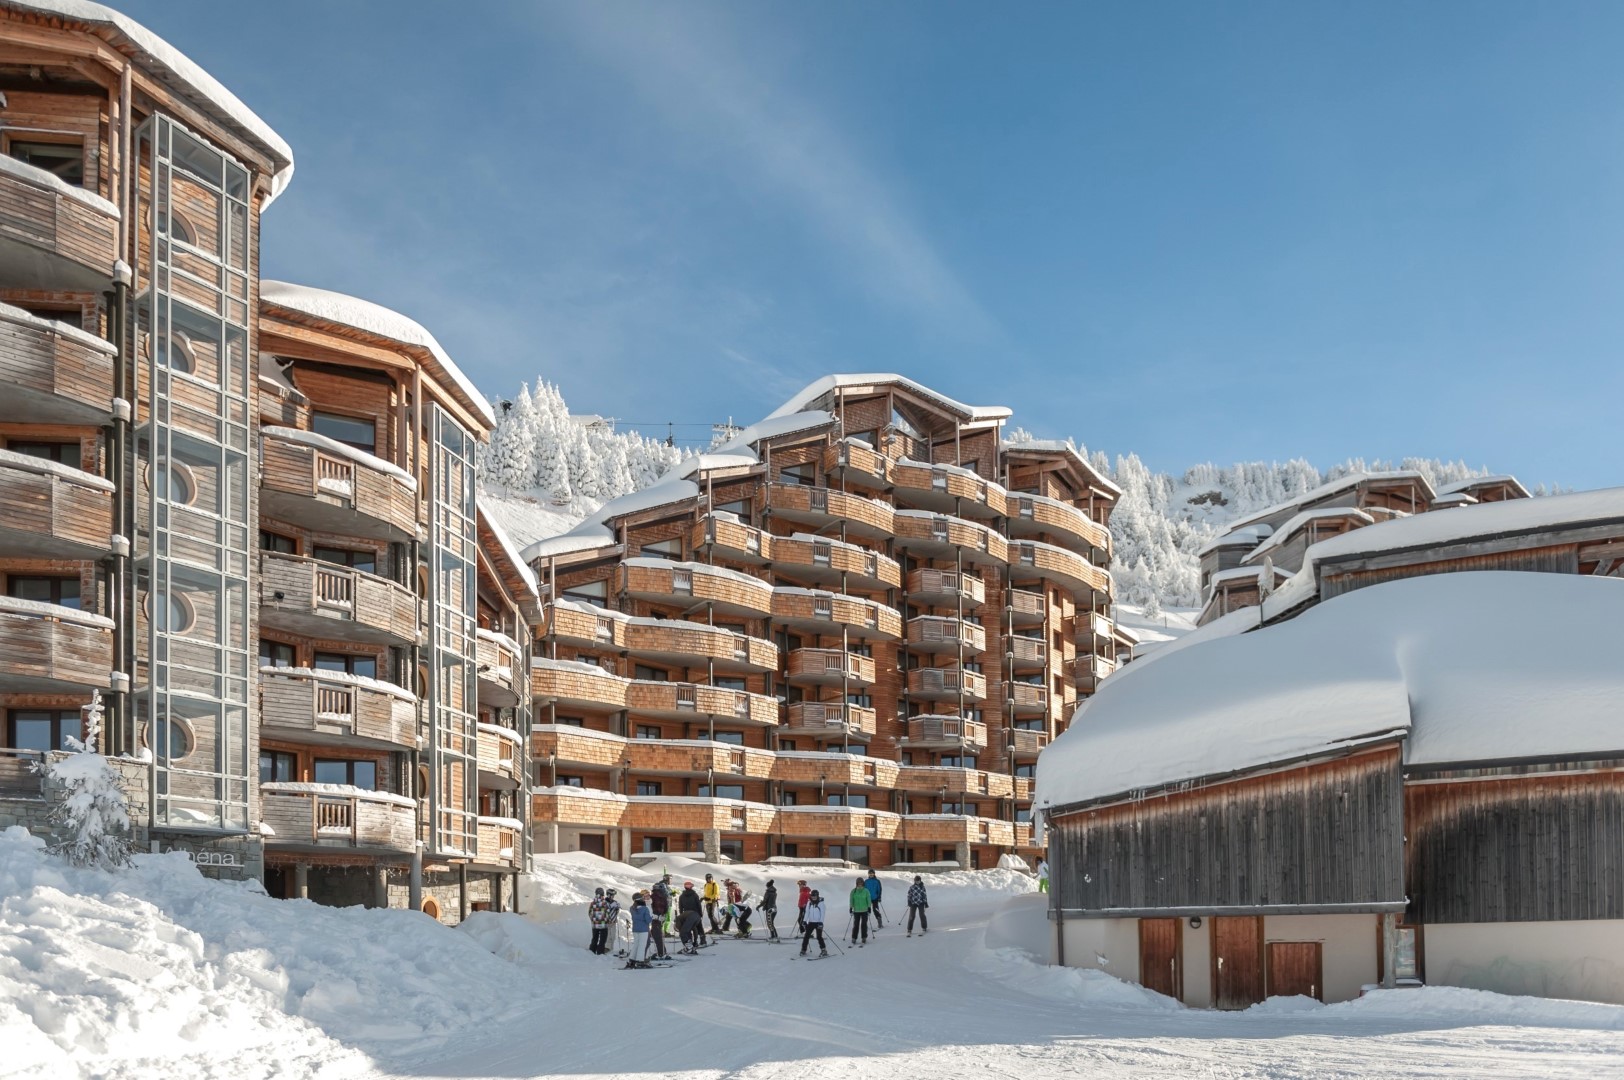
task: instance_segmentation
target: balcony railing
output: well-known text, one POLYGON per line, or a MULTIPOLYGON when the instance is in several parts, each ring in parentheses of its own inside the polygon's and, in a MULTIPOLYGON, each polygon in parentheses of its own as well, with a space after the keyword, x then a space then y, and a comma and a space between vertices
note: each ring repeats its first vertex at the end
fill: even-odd
POLYGON ((980 578, 965 574, 928 568, 913 571, 908 577, 907 593, 909 599, 937 605, 954 605, 961 601, 967 606, 979 606, 985 602, 985 584, 980 578))
POLYGON ((523 687, 522 674, 517 672, 522 649, 518 642, 496 631, 480 628, 476 633, 478 696, 480 703, 490 708, 507 708, 518 704, 520 691, 523 687))
POLYGON ((111 683, 113 622, 106 618, 57 605, 0 597, 0 693, 13 694, 40 693, 88 694, 92 689, 108 689, 111 683))
POLYGON ((588 605, 562 600, 544 605, 540 636, 560 642, 599 648, 618 648, 624 646, 624 623, 628 617, 588 605))
POLYGON ((116 261, 119 212, 114 204, 90 191, 67 184, 56 175, 7 156, 0 163, 0 269, 9 287, 51 291, 103 292, 110 286, 116 261))
POLYGON ((75 468, 8 450, 0 450, 0 544, 8 557, 78 560, 102 557, 111 550, 114 485, 102 478, 75 468))
POLYGON ((380 576, 302 556, 264 551, 259 555, 261 621, 264 626, 317 637, 384 644, 410 645, 419 641, 419 600, 411 590, 380 576))
POLYGON ((0 399, 0 421, 69 423, 99 425, 110 418, 112 410, 114 345, 68 324, 36 317, 19 308, 0 303, 0 381, 8 390, 0 399))
POLYGON ((416 747, 417 699, 410 691, 376 680, 306 668, 262 667, 260 671, 261 715, 266 728, 302 736, 317 734, 391 748, 416 747))
POLYGON ((1013 635, 1005 638, 1006 650, 1017 669, 1045 666, 1048 656, 1047 643, 1041 638, 1013 635))
POLYGON ((523 823, 514 819, 480 816, 477 820, 477 861, 482 864, 515 866, 523 862, 523 823))
POLYGON ((1007 539, 986 525, 956 517, 922 511, 899 510, 894 513, 896 547, 930 558, 960 558, 977 566, 997 566, 1009 560, 1009 548, 1007 539))
POLYGON ((531 687, 536 706, 555 705, 591 709, 621 710, 626 707, 630 680, 618 676, 596 665, 573 661, 563 661, 537 657, 532 659, 531 687))
POLYGON ((862 485, 877 488, 888 487, 891 461, 865 442, 849 438, 844 438, 823 451, 821 462, 824 473, 834 477, 847 477, 862 485))
POLYGON ((901 615, 891 606, 858 597, 790 587, 779 587, 773 591, 773 620, 791 627, 817 633, 838 634, 844 629, 849 637, 860 640, 897 639, 902 635, 901 615))
POLYGON ((1021 729, 1015 729, 1010 732, 1009 747, 1017 756, 1036 755, 1042 751, 1047 744, 1049 736, 1046 732, 1021 729))
POLYGON ((1073 676, 1080 691, 1089 692, 1096 690, 1100 682, 1115 671, 1116 665, 1113 661, 1098 655, 1086 655, 1078 657, 1073 665, 1073 676))
POLYGON ((926 509, 950 511, 959 515, 986 518, 1000 517, 1005 514, 1006 492, 1002 486, 986 479, 969 469, 943 463, 934 464, 905 458, 895 463, 890 472, 890 477, 898 497, 926 509))
POLYGON ((848 532, 880 538, 891 536, 894 531, 893 508, 888 504, 864 497, 826 488, 780 483, 767 484, 768 509, 775 515, 786 519, 820 526, 844 522, 848 532))
POLYGON ((729 629, 676 619, 661 620, 634 618, 623 622, 620 627, 623 648, 635 656, 690 666, 701 666, 714 661, 719 670, 764 672, 778 670, 778 649, 771 641, 738 633, 729 629))
POLYGON ((514 730, 499 725, 480 723, 478 727, 478 764, 481 772, 515 781, 520 780, 523 759, 522 748, 522 738, 514 730))
POLYGON ((270 829, 265 842, 270 846, 292 846, 382 849, 397 852, 410 852, 415 846, 415 807, 410 799, 396 795, 334 785, 313 785, 289 783, 261 784, 261 820, 270 829))
POLYGON ((979 701, 987 697, 987 681, 982 673, 954 668, 916 668, 907 673, 908 692, 911 696, 929 700, 956 700, 961 696, 967 699, 979 701))
POLYGON ((900 566, 894 559, 854 544, 827 537, 798 533, 788 537, 775 537, 772 544, 774 568, 779 574, 822 584, 838 584, 844 582, 847 587, 876 590, 900 586, 902 578, 900 566))
POLYGON ((876 667, 873 659, 840 649, 803 648, 792 651, 788 656, 787 679, 793 685, 837 686, 847 684, 866 687, 874 684, 876 677, 876 667))
POLYGON ((620 589, 632 597, 656 602, 677 603, 686 607, 707 602, 714 611, 754 617, 765 616, 771 610, 772 588, 768 582, 740 572, 700 563, 674 562, 652 557, 637 557, 623 561, 617 571, 620 589))
POLYGON ((986 635, 983 627, 970 622, 942 616, 918 616, 907 623, 907 640, 909 647, 918 651, 935 652, 955 652, 961 645, 966 652, 977 653, 984 651, 986 646, 986 635))
POLYGON ((1046 533, 1059 539, 1066 545, 1077 547, 1103 561, 1109 558, 1110 542, 1108 530, 1091 519, 1081 509, 1055 499, 1033 494, 1010 495, 1008 502, 1009 530, 1012 536, 1028 537, 1046 533))
POLYGON ((912 718, 908 722, 907 742, 912 747, 956 747, 961 745, 968 748, 981 749, 987 745, 987 732, 985 723, 957 717, 924 716, 912 718))
POLYGON ((1110 593, 1110 578, 1104 571, 1092 565, 1082 556, 1054 545, 1035 541, 1020 541, 1009 544, 1010 573, 1012 578, 1037 577, 1065 587, 1080 595, 1108 601, 1110 593))
POLYGON ((706 514, 689 529, 689 548, 696 552, 710 552, 731 560, 755 564, 766 563, 776 557, 773 548, 774 537, 760 529, 744 524, 731 513, 714 511, 706 514))
POLYGON ((651 717, 677 719, 707 718, 750 725, 775 726, 778 720, 778 707, 775 699, 745 691, 699 684, 632 679, 627 686, 626 707, 631 713, 651 717))
POLYGON ((1031 625, 1043 622, 1047 613, 1047 606, 1044 593, 1015 589, 1008 589, 1006 595, 1012 621, 1017 625, 1031 625))
POLYGON ((1048 706, 1048 690, 1043 686, 1017 682, 1004 683, 1007 699, 1018 715, 1040 714, 1046 711, 1048 706))
POLYGON ((1012 778, 1008 774, 969 768, 938 766, 901 766, 897 786, 904 791, 923 794, 972 795, 993 798, 1009 797, 1013 790, 1012 778))
POLYGON ((405 541, 417 536, 415 480, 391 463, 309 431, 273 426, 262 429, 261 509, 267 514, 321 531, 377 539, 405 541))
POLYGON ((874 709, 837 702, 804 702, 791 703, 786 710, 786 727, 797 731, 819 734, 872 737, 876 730, 876 713, 874 709))

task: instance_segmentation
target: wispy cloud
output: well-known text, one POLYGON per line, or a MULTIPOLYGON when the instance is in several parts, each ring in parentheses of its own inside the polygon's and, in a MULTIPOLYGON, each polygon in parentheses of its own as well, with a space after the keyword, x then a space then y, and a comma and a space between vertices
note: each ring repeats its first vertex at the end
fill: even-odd
POLYGON ((548 31, 561 31, 631 85, 679 138, 701 141, 731 182, 747 182, 756 194, 779 199, 801 215, 806 230, 831 247, 842 268, 871 295, 933 329, 985 341, 1001 335, 995 322, 934 247, 913 218, 901 194, 861 158, 852 145, 807 98, 778 83, 760 48, 748 48, 717 21, 693 18, 697 9, 687 5, 561 4, 542 8, 548 31))

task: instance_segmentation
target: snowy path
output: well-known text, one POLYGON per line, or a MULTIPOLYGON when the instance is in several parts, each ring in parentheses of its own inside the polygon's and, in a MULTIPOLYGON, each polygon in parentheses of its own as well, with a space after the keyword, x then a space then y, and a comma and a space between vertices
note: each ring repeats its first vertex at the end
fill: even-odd
POLYGON ((644 1077, 833 1078, 1009 1077, 1208 1078, 1414 1077, 1533 1078, 1624 1076, 1624 1031, 1476 1025, 1470 1017, 1410 1016, 1400 1007, 1294 1008, 1286 1002, 1244 1015, 1169 1009, 1164 1002, 1134 1003, 1140 992, 1097 979, 1105 1004, 1045 999, 1001 981, 1040 981, 1050 974, 981 946, 986 920, 1003 895, 987 892, 932 901, 939 928, 922 939, 888 928, 866 947, 811 964, 793 958, 797 946, 727 941, 670 970, 618 971, 618 962, 581 953, 555 974, 573 985, 561 999, 540 1004, 501 1034, 458 1039, 432 1057, 379 1075, 469 1077, 644 1077))

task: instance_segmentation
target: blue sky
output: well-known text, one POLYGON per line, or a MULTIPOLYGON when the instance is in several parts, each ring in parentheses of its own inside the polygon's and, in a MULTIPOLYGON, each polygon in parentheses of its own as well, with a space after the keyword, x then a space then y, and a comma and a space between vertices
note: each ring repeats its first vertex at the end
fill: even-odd
POLYGON ((900 370, 969 402, 1012 405, 1022 426, 1177 470, 1200 460, 1441 456, 1579 488, 1624 483, 1614 432, 1624 391, 1624 64, 1624 4, 1348 4, 620 3, 511 4, 282 3, 256 7, 166 0, 121 5, 222 79, 294 145, 299 175, 263 221, 262 273, 373 298, 423 321, 488 393, 509 394, 537 374, 559 383, 574 411, 688 425, 758 418, 811 378, 832 370, 900 370))

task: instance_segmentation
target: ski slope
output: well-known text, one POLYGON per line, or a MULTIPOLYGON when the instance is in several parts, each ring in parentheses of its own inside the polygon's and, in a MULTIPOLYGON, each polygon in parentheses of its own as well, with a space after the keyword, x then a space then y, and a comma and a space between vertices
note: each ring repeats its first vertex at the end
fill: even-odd
MULTIPOLYGON (((454 931, 409 912, 341 910, 269 899, 252 886, 207 883, 178 855, 141 857, 123 874, 67 870, 17 828, 0 837, 0 1077, 130 1080, 464 1077, 776 1078, 906 1080, 931 1077, 1266 1078, 1354 1077, 1591 1078, 1624 1075, 1624 1009, 1439 988, 1386 992, 1329 1008, 1302 999, 1276 1000, 1239 1015, 1190 1010, 1102 972, 1038 966, 1022 951, 1044 940, 1043 902, 1027 877, 1005 870, 930 877, 931 932, 909 939, 890 924, 863 947, 811 963, 797 959, 798 945, 727 940, 669 968, 628 972, 617 959, 589 955, 585 902, 594 886, 647 887, 657 875, 580 854, 542 857, 526 886, 527 916, 478 914, 454 931)), ((804 875, 833 898, 831 923, 841 930, 852 877, 820 872, 804 875)), ((905 875, 882 874, 889 914, 901 915, 905 875)), ((759 867, 721 868, 758 896, 766 877, 759 867)), ((794 870, 777 875, 785 926, 792 924, 794 870)), ((704 867, 673 858, 675 879, 702 881, 704 867)))

